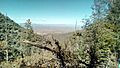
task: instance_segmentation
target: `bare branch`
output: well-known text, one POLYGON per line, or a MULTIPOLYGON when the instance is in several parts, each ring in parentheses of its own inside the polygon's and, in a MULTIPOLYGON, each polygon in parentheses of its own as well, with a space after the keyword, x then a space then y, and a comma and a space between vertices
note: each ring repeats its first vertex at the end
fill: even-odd
POLYGON ((44 49, 50 51, 54 53, 58 53, 56 51, 49 48, 45 46, 43 46, 43 44, 31 42, 26 40, 22 42, 24 43, 31 44, 33 46, 37 47, 41 49, 44 49))

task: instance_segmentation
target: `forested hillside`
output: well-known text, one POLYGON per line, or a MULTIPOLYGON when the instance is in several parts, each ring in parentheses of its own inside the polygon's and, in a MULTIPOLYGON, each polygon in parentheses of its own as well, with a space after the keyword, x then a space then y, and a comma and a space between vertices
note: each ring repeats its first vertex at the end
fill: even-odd
POLYGON ((47 36, 42 36, 34 33, 34 31, 31 25, 32 22, 31 22, 29 18, 24 24, 24 26, 21 26, 16 23, 7 16, 6 16, 1 13, 0 14, 0 67, 3 68, 117 68, 119 67, 120 59, 120 0, 94 0, 94 4, 92 7, 93 12, 89 18, 82 19, 84 20, 84 25, 81 30, 77 30, 77 31, 69 33, 57 35, 52 34, 47 36))
MULTIPOLYGON (((4 62, 3 63, 5 62, 5 66, 4 64, 1 64, 3 68, 6 68, 6 63, 9 63, 15 61, 18 57, 20 58, 24 58, 24 56, 30 56, 32 52, 37 52, 37 50, 40 50, 38 49, 33 47, 22 42, 25 40, 35 41, 39 41, 40 40, 41 42, 42 37, 35 34, 34 34, 32 29, 30 25, 25 23, 24 26, 25 27, 22 27, 16 23, 7 16, 6 16, 1 13, 0 14, 0 62, 4 62), (34 37, 35 38, 30 39, 32 38, 28 38, 30 37, 34 37), (35 37, 33 36, 37 36, 35 37)), ((10 68, 12 68, 11 66, 10 68)))
POLYGON ((18 46, 18 43, 17 43, 20 38, 20 34, 22 27, 17 24, 12 20, 8 17, 3 15, 3 14, 0 13, 0 42, 1 46, 0 44, 1 54, 1 61, 6 59, 7 60, 14 59, 15 55, 12 54, 12 50, 13 52, 16 51, 15 53, 16 55, 19 51, 15 48, 18 46), (6 56, 9 55, 9 57, 6 56), (5 54, 8 53, 10 54, 5 54))

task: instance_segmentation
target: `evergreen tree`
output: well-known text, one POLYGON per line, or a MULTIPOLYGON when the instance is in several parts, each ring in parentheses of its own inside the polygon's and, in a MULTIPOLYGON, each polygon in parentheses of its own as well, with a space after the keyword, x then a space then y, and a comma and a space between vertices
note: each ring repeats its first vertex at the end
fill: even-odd
POLYGON ((119 42, 120 38, 120 26, 119 28, 120 24, 120 0, 111 0, 109 4, 109 12, 107 16, 107 18, 108 22, 113 24, 114 26, 114 30, 113 30, 116 34, 115 39, 116 37, 116 44, 114 45, 116 45, 115 49, 118 54, 118 59, 120 56, 119 57, 120 51, 120 40, 119 42))

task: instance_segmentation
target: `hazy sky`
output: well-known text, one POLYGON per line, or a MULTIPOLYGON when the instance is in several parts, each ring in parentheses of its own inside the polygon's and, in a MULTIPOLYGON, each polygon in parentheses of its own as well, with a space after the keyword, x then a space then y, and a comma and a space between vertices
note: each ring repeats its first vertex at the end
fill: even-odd
POLYGON ((33 23, 48 24, 74 24, 76 21, 77 19, 78 22, 83 18, 90 16, 92 11, 91 9, 91 5, 93 5, 93 0, 0 0, 0 12, 4 13, 3 14, 7 13, 8 16, 16 22, 19 23, 23 23, 27 20, 26 19, 30 18, 33 23))

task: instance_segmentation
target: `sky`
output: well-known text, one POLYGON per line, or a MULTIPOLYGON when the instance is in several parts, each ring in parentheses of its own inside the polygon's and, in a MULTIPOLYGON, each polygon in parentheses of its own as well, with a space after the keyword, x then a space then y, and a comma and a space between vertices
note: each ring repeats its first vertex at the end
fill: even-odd
POLYGON ((93 0, 0 0, 0 12, 4 14, 7 13, 7 17, 8 16, 13 20, 18 23, 24 23, 27 19, 31 19, 31 22, 35 24, 75 24, 76 20, 78 21, 76 22, 80 22, 82 19, 90 16, 92 12, 91 7, 93 4, 93 0))

